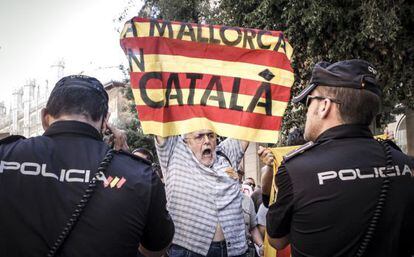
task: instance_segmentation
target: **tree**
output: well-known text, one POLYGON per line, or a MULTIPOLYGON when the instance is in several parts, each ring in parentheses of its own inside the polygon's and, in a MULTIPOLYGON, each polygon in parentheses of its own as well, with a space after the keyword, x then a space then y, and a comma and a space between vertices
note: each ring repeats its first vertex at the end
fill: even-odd
POLYGON ((146 0, 143 7, 138 15, 145 17, 151 17, 159 19, 172 20, 182 21, 187 22, 198 23, 207 19, 212 15, 211 12, 212 3, 207 0, 146 0))
POLYGON ((126 130, 127 136, 127 142, 131 150, 141 147, 145 148, 151 151, 157 160, 157 156, 155 148, 154 140, 152 136, 144 134, 139 120, 137 110, 136 112, 135 104, 133 96, 133 92, 130 86, 129 73, 128 69, 121 65, 120 68, 124 75, 124 80, 123 82, 127 85, 124 92, 124 96, 129 100, 128 105, 124 107, 125 111, 129 112, 129 118, 124 124, 120 124, 122 129, 126 130))
MULTIPOLYGON (((275 29, 284 31, 294 49, 292 64, 295 74, 295 81, 292 91, 293 96, 308 84, 312 66, 317 62, 323 60, 332 62, 343 59, 361 58, 373 63, 378 70, 380 75, 379 79, 383 86, 384 99, 382 112, 377 121, 377 125, 384 125, 391 120, 390 114, 400 113, 414 108, 414 89, 413 85, 414 59, 414 33, 412 29, 414 22, 414 6, 412 2, 402 0, 398 1, 373 0, 365 1, 351 1, 335 0, 331 1, 315 0, 266 0, 262 1, 250 0, 246 1, 222 0, 220 5, 222 21, 232 25, 268 29, 275 29)), ((304 125, 304 109, 289 105, 284 116, 284 126, 283 131, 284 139, 291 128, 304 125)))

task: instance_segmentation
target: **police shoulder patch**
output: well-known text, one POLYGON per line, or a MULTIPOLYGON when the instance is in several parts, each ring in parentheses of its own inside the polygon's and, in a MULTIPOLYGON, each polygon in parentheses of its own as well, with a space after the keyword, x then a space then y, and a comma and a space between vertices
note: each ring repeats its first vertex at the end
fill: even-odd
POLYGON ((0 145, 3 144, 7 144, 17 141, 21 139, 27 139, 23 136, 19 135, 12 135, 10 136, 9 136, 0 140, 0 145))
POLYGON ((290 152, 283 157, 283 161, 286 162, 290 160, 296 156, 297 156, 310 149, 316 145, 318 145, 311 141, 310 141, 297 149, 290 152))

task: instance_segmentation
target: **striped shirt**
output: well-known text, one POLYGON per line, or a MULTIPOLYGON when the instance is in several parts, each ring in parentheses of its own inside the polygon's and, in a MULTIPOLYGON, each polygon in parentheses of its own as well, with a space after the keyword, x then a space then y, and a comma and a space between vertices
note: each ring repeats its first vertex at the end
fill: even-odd
POLYGON ((156 144, 157 151, 165 182, 167 201, 167 208, 175 224, 175 232, 173 243, 181 246, 189 250, 202 255, 206 256, 215 233, 217 224, 221 224, 227 245, 228 256, 242 255, 247 249, 244 220, 242 208, 242 195, 237 178, 227 174, 230 168, 238 166, 244 154, 241 144, 238 140, 230 139, 225 140, 217 146, 216 151, 221 151, 231 160, 231 166, 225 157, 216 154, 212 167, 206 167, 199 162, 180 136, 167 137, 163 145, 156 144))

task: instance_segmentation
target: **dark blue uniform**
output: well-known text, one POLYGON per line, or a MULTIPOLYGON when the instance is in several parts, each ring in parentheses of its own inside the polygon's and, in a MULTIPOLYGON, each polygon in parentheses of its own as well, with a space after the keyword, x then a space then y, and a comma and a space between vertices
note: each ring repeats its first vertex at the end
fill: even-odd
POLYGON ((408 254, 413 245, 414 229, 414 183, 413 174, 414 164, 410 158, 392 147, 393 169, 386 171, 386 160, 384 150, 381 144, 374 139, 368 127, 353 125, 342 125, 330 129, 321 134, 314 144, 310 144, 287 157, 277 174, 276 181, 279 190, 276 203, 270 206, 267 218, 268 234, 275 239, 290 235, 291 248, 293 257, 302 256, 354 256, 358 248, 375 209, 384 177, 389 175, 391 183, 383 213, 378 223, 375 234, 364 256, 412 256, 408 254))
MULTIPOLYGON (((42 136, 26 139, 11 140, 7 139, 0 143, 0 226, 0 256, 44 256, 55 241, 84 193, 89 181, 94 175, 108 148, 95 128, 85 123, 74 121, 59 121, 52 124, 42 136)), ((164 189, 160 180, 146 161, 127 153, 117 152, 114 157, 105 175, 98 181, 96 190, 72 232, 63 246, 60 256, 136 256, 139 243, 149 250, 160 250, 166 247, 171 240, 174 232, 173 224, 165 208, 166 201, 164 189)))

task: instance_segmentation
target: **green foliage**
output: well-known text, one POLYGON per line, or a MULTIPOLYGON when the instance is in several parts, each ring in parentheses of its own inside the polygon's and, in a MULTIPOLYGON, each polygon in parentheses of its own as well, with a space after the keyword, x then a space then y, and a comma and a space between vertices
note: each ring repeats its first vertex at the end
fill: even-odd
POLYGON ((144 134, 140 123, 133 99, 133 96, 131 87, 127 87, 125 92, 125 96, 130 100, 129 112, 130 111, 132 117, 130 121, 125 125, 125 129, 127 134, 127 142, 131 150, 131 151, 136 148, 140 147, 144 147, 152 152, 154 156, 157 156, 155 148, 153 136, 144 134))
POLYGON ((136 111, 134 99, 132 90, 130 86, 129 74, 129 70, 125 67, 121 65, 120 68, 124 75, 124 82, 127 86, 124 91, 125 98, 129 100, 128 105, 124 110, 130 114, 130 119, 124 124, 123 128, 127 134, 127 142, 129 147, 131 151, 139 147, 143 147, 151 151, 157 160, 157 157, 153 136, 144 134, 139 120, 137 111, 136 111))
MULTIPOLYGON (((295 74, 295 81, 292 90, 292 96, 296 94, 307 85, 311 75, 311 69, 315 63, 322 60, 333 62, 346 59, 360 58, 370 61, 379 71, 379 79, 383 86, 384 99, 382 112, 376 126, 384 125, 391 120, 390 113, 402 113, 409 108, 414 109, 414 88, 413 83, 414 65, 414 6, 412 2, 402 0, 398 1, 373 0, 363 1, 351 1, 335 0, 331 1, 317 0, 268 0, 260 1, 250 0, 246 1, 222 0, 220 6, 223 22, 231 25, 280 30, 284 31, 294 49, 292 64, 295 74)), ((291 129, 304 124, 304 111, 301 107, 296 108, 289 104, 284 117, 281 144, 291 129)))
POLYGON ((206 0, 146 0, 143 7, 140 12, 140 16, 145 17, 150 17, 167 20, 172 20, 183 21, 187 22, 198 23, 207 18, 211 15, 210 1, 206 0))

